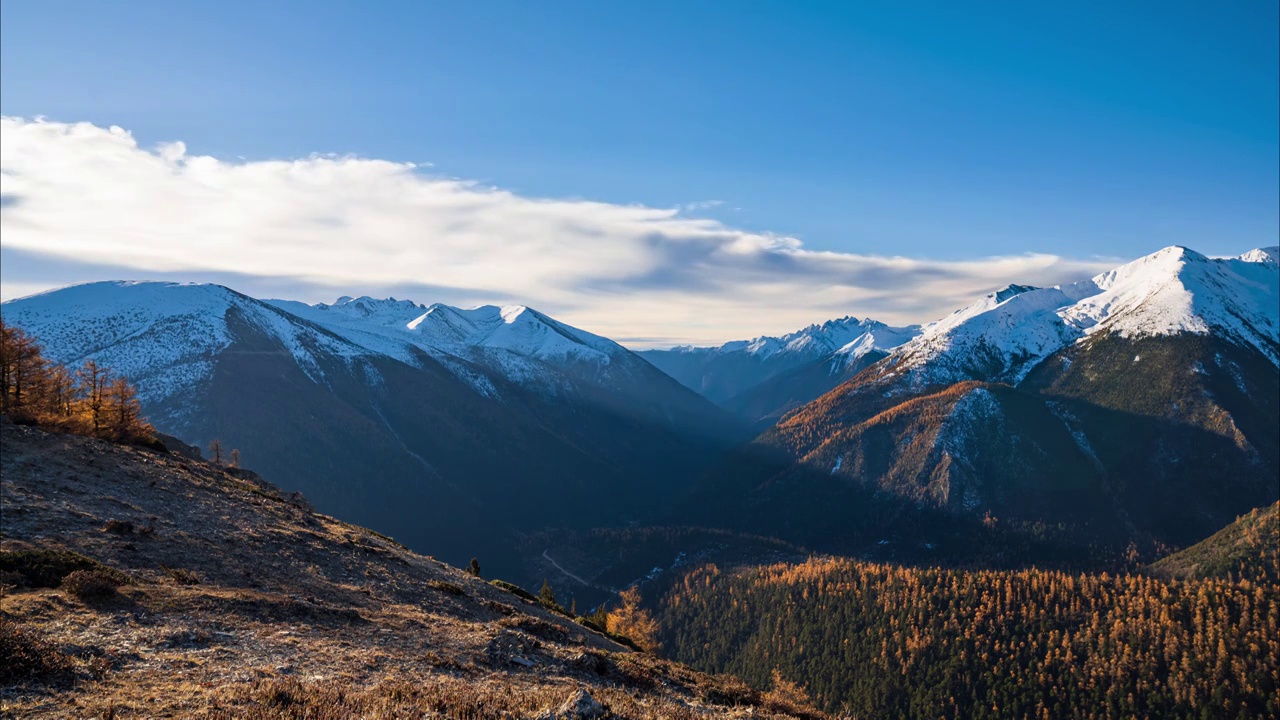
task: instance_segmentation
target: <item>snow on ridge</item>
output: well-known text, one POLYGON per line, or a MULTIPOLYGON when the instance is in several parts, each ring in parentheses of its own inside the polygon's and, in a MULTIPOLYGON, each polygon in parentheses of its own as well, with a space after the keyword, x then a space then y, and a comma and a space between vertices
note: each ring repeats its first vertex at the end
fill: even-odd
POLYGON ((503 306, 485 305, 464 309, 442 304, 422 305, 406 300, 343 297, 339 303, 310 305, 288 301, 272 301, 277 306, 329 328, 355 342, 387 354, 403 356, 408 346, 415 346, 434 356, 467 356, 479 349, 500 350, 533 359, 585 359, 607 364, 613 355, 629 352, 612 341, 564 324, 526 306, 516 305, 503 306))
POLYGON ((1274 259, 1275 249, 1257 249, 1236 258, 1213 259, 1183 247, 1172 246, 1076 285, 1081 286, 1084 297, 1061 313, 1065 322, 1081 329, 1086 335, 1105 330, 1127 337, 1175 334, 1181 332, 1204 334, 1217 331, 1258 349, 1275 363, 1280 361, 1275 346, 1280 343, 1280 273, 1274 259))
POLYGON ((792 354, 815 358, 836 353, 855 359, 873 350, 888 350, 900 345, 919 333, 921 326, 892 327, 869 318, 859 319, 852 315, 809 325, 802 329, 780 336, 762 336, 749 340, 736 340, 712 347, 684 346, 672 347, 669 352, 685 354, 725 354, 741 352, 763 360, 779 355, 792 354))
POLYGON ((524 306, 482 306, 466 310, 443 305, 421 305, 408 300, 343 297, 333 304, 310 304, 284 300, 256 300, 219 285, 112 281, 70 287, 3 304, 4 319, 34 332, 48 348, 49 357, 75 365, 93 355, 137 381, 150 401, 163 400, 212 376, 213 359, 233 342, 228 313, 280 342, 314 381, 324 383, 321 356, 337 357, 350 363, 357 357, 387 356, 417 366, 425 353, 435 358, 483 397, 498 397, 497 378, 537 385, 552 393, 560 392, 558 364, 585 362, 601 368, 630 352, 609 340, 563 324, 524 306))
POLYGON ((1272 246, 1268 247, 1253 249, 1235 258, 1244 262, 1280 264, 1280 246, 1272 246))
POLYGON ((1213 259, 1181 246, 1170 246, 1082 282, 1041 289, 1015 285, 990 294, 925 327, 920 336, 896 349, 891 362, 896 372, 904 372, 912 385, 954 382, 965 379, 1018 381, 1040 361, 1063 347, 1101 332, 1114 332, 1124 337, 1217 332, 1258 349, 1279 365, 1280 333, 1277 248, 1256 249, 1235 258, 1213 259))
POLYGON ((903 367, 910 370, 912 383, 916 385, 949 383, 972 378, 986 379, 990 377, 1019 379, 1032 365, 1074 339, 1075 333, 1064 326, 1056 311, 1071 301, 1061 288, 1028 288, 1022 285, 1017 292, 994 292, 938 321, 926 326, 919 336, 897 349, 894 354, 903 367))
POLYGON ((272 301, 276 306, 316 323, 360 346, 411 364, 417 364, 421 351, 443 363, 453 374, 487 397, 497 396, 491 379, 478 377, 477 372, 486 372, 525 385, 535 385, 548 392, 557 393, 558 372, 551 367, 582 363, 598 368, 610 365, 616 358, 630 353, 612 341, 562 323, 524 305, 482 305, 464 309, 438 303, 423 305, 406 300, 347 297, 331 305, 310 305, 288 301, 272 301))
POLYGON ((278 340, 313 380, 323 380, 317 352, 350 360, 364 351, 303 323, 273 307, 216 284, 157 282, 109 281, 77 285, 6 302, 0 309, 6 320, 35 334, 50 358, 75 367, 91 356, 138 383, 144 401, 162 401, 209 377, 213 369, 212 358, 232 343, 227 314, 234 310, 241 320, 278 340))

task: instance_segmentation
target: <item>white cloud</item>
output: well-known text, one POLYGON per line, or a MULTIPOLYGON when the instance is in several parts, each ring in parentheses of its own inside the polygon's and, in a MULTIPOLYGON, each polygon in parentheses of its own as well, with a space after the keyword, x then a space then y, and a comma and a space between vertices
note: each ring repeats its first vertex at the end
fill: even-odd
MULTIPOLYGON (((318 156, 289 161, 228 161, 189 154, 181 141, 144 149, 122 128, 5 118, 0 121, 0 192, 4 197, 0 225, 5 247, 71 262, 113 266, 143 273, 226 274, 315 286, 324 297, 407 287, 437 293, 417 301, 481 302, 513 299, 539 308, 583 328, 617 338, 644 338, 653 342, 710 342, 786 331, 836 315, 866 315, 892 322, 918 322, 941 316, 980 293, 1011 281, 1044 285, 1086 276, 1114 263, 1076 261, 1040 254, 946 262, 809 250, 794 237, 741 230, 682 211, 710 207, 709 202, 670 208, 527 197, 465 181, 425 175, 415 164, 354 157, 318 156)), ((8 284, 32 284, 21 277, 8 284)))

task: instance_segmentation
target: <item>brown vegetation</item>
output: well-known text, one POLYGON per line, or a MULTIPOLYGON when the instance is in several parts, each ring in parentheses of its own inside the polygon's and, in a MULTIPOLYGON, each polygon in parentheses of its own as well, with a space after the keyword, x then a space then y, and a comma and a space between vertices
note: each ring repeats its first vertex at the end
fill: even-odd
POLYGON ((901 567, 843 559, 816 558, 800 564, 781 564, 725 573, 711 565, 693 572, 665 598, 661 620, 673 656, 701 667, 729 671, 762 686, 789 678, 804 678, 813 697, 826 706, 855 716, 965 718, 1275 717, 1280 710, 1280 589, 1274 583, 1216 580, 1168 582, 1140 575, 1076 574, 1042 570, 972 571, 901 567))
POLYGON ((657 652, 661 646, 658 633, 658 624, 649 613, 640 607, 642 600, 638 587, 631 587, 624 590, 619 594, 620 604, 616 607, 607 611, 607 630, 611 633, 623 636, 629 639, 642 649, 649 652, 657 652))
POLYGON ((72 679, 76 673, 73 660, 61 651, 42 633, 34 628, 23 626, 0 615, 0 685, 6 686, 27 683, 56 684, 72 679))
POLYGON ((142 416, 136 391, 128 381, 90 359, 75 372, 43 357, 41 348, 35 338, 18 328, 5 324, 0 317, 0 412, 17 422, 123 442, 152 442, 154 431, 142 416))

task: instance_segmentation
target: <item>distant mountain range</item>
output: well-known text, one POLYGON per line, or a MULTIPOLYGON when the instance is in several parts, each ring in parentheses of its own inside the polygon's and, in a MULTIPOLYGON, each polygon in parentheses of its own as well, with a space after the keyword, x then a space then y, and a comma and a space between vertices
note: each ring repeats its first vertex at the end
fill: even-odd
POLYGON ((71 287, 3 304, 4 319, 35 334, 52 359, 75 366, 92 356, 138 384, 147 416, 163 431, 202 447, 215 438, 241 451, 243 463, 291 490, 301 490, 320 507, 464 564, 472 554, 506 555, 503 544, 520 531, 555 526, 584 527, 641 520, 687 490, 693 476, 746 435, 730 416, 614 342, 568 326, 526 307, 462 309, 387 299, 344 298, 332 305, 257 300, 218 285, 106 282, 71 287))
POLYGON ((892 327, 878 321, 850 316, 814 325, 780 337, 758 337, 753 340, 735 341, 716 347, 681 346, 667 350, 640 351, 640 355, 685 385, 762 430, 775 422, 785 413, 816 398, 847 380, 897 347, 918 335, 920 326, 892 327))
MULTIPOLYGON (((706 519, 796 541, 849 549, 878 544, 892 532, 895 513, 872 510, 887 501, 934 509, 1082 547, 1136 542, 1146 548, 1183 545, 1206 537, 1241 513, 1276 500, 1280 470, 1280 333, 1277 248, 1256 250, 1236 258, 1213 259, 1182 247, 1170 247, 1081 283, 1045 289, 1011 285, 935 322, 839 387, 790 414, 707 476, 704 491, 720 508, 706 519)), ((916 536, 907 555, 937 542, 916 536)))
POLYGON ((217 437, 273 482, 305 493, 320 507, 460 562, 481 551, 504 557, 511 541, 541 530, 679 522, 776 537, 811 547, 881 557, 952 558, 1036 546, 1110 553, 1132 542, 1149 552, 1199 541, 1250 509, 1275 502, 1280 471, 1280 298, 1276 247, 1220 260, 1172 246, 1082 282, 1050 288, 1010 285, 926 326, 899 327, 847 316, 785 335, 699 348, 636 352, 522 306, 461 308, 364 297, 317 305, 251 298, 221 286, 115 282, 87 284, 4 303, 4 319, 36 334, 51 358, 74 365, 91 356, 127 375, 141 390, 146 412, 159 429, 200 446, 217 437))

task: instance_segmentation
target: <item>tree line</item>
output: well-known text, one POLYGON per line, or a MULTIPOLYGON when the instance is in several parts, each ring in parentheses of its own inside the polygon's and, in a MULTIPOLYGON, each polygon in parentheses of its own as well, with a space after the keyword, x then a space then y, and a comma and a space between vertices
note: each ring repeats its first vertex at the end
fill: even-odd
POLYGON ((1259 718, 1280 716, 1280 586, 1246 578, 1167 581, 1142 575, 1074 574, 1048 570, 976 571, 901 567, 843 559, 827 558, 724 572, 711 564, 688 574, 660 603, 661 638, 673 657, 704 670, 731 673, 764 688, 774 674, 806 685, 810 695, 828 710, 853 718, 1259 718))
POLYGON ((17 327, 7 324, 0 317, 0 413, 17 423, 30 424, 122 442, 150 442, 155 432, 143 417, 136 390, 123 376, 89 358, 74 370, 45 357, 41 346, 33 336, 17 327))

